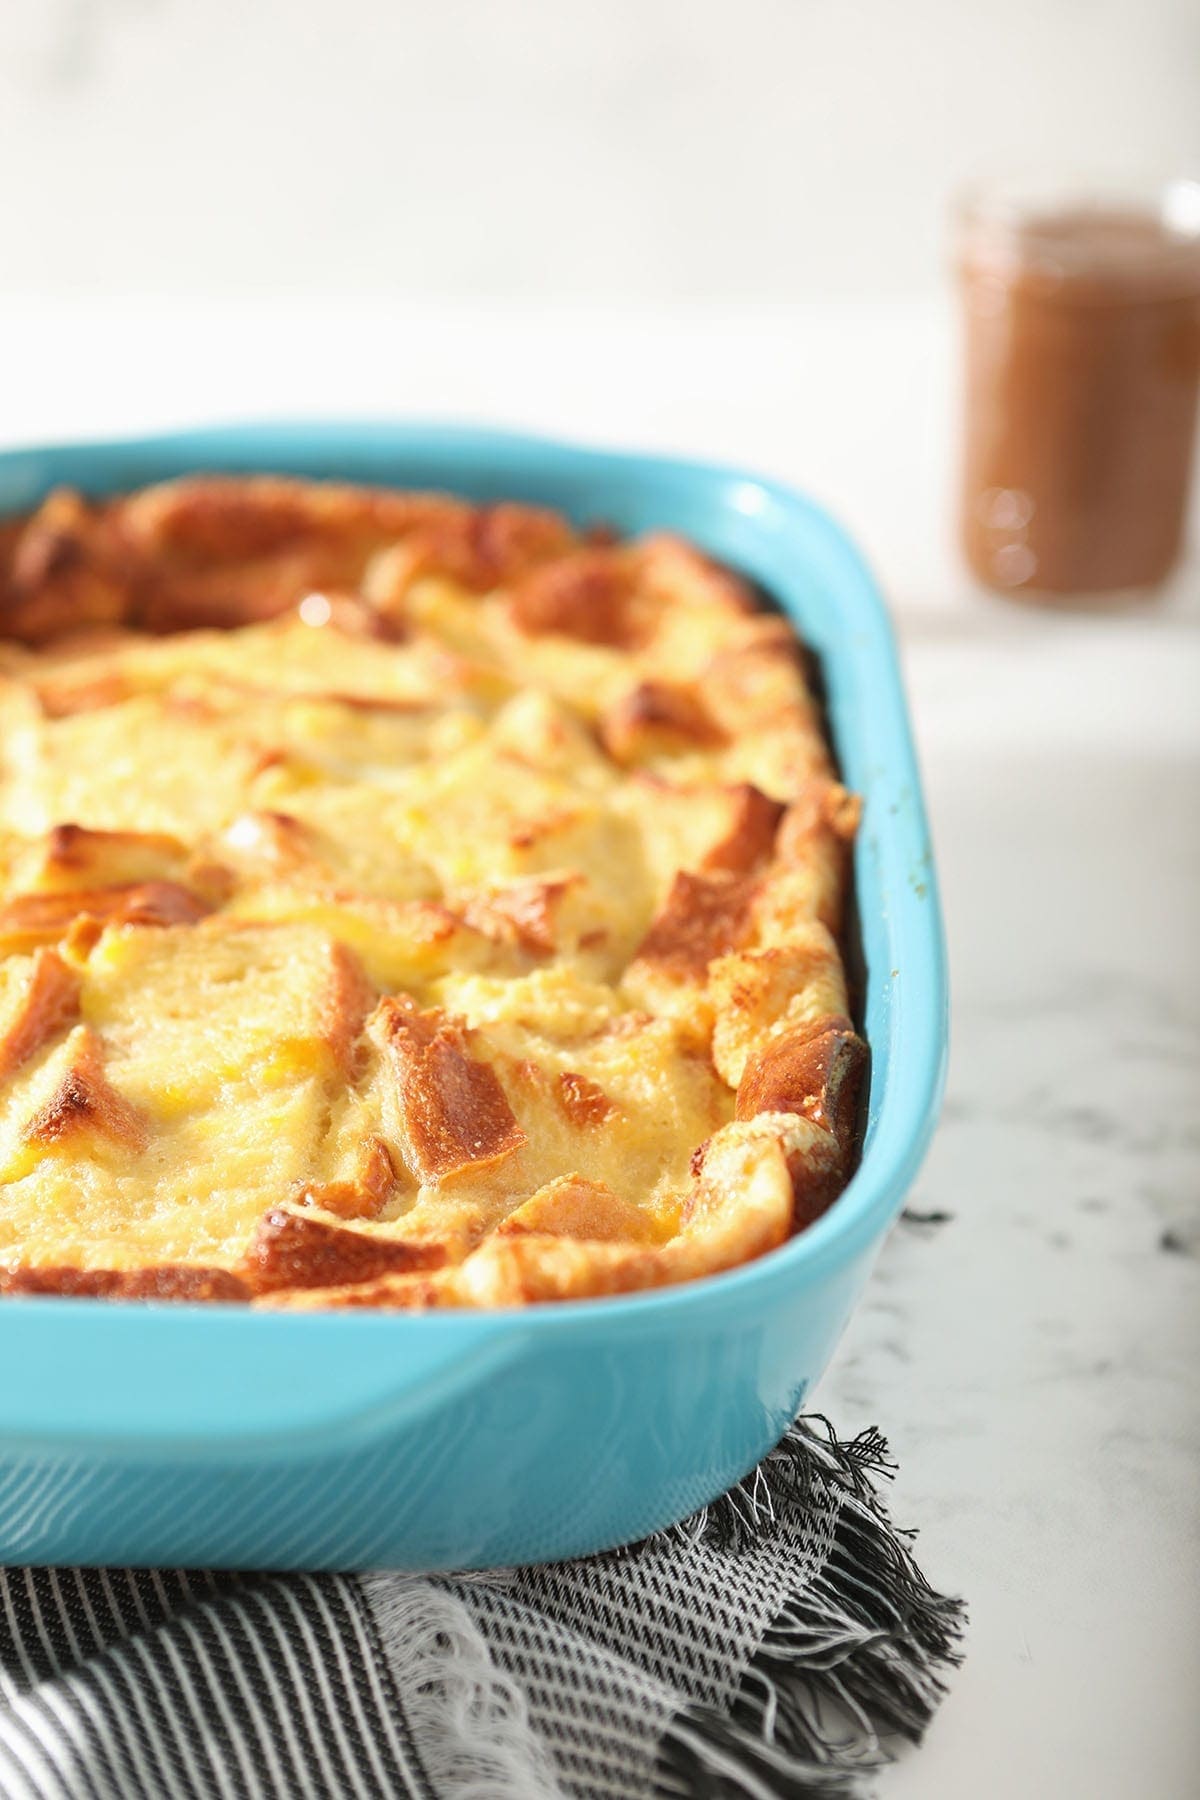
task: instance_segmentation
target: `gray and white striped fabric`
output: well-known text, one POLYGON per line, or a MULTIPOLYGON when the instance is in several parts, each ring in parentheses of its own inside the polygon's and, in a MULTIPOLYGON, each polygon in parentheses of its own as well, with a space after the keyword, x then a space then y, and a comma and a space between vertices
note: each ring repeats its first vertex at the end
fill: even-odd
POLYGON ((753 1476, 693 1521, 622 1552, 550 1567, 460 1577, 252 1575, 139 1570, 0 1570, 0 1795, 5 1800, 255 1800, 311 1795, 314 1800, 549 1800, 554 1797, 861 1795, 896 1740, 919 1741, 957 1656, 963 1608, 929 1588, 878 1499, 877 1479, 890 1465, 876 1432, 840 1444, 824 1419, 801 1420, 753 1476))

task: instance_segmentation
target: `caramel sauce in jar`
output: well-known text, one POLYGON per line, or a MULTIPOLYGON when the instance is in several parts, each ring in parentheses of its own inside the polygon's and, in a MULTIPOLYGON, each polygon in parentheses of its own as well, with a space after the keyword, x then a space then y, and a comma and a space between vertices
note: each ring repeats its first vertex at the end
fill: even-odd
POLYGON ((960 531, 966 561, 979 580, 992 589, 1046 599, 1157 587, 1169 574, 1183 550, 1200 379, 1200 183, 1178 182, 1151 201, 967 201, 959 218, 958 271, 965 323, 966 389, 960 531))

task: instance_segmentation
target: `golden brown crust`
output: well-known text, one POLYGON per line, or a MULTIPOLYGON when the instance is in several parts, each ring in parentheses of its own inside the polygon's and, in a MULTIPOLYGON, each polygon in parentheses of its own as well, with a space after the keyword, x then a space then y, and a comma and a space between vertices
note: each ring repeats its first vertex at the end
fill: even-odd
POLYGON ((35 952, 28 975, 6 1015, 0 1015, 0 1083, 4 1082, 40 1050, 79 1018, 80 976, 53 951, 44 948, 35 952))
POLYGON ((35 887, 42 890, 72 890, 79 910, 87 910, 79 902, 88 889, 110 891, 180 869, 188 858, 184 844, 168 834, 91 830, 73 823, 54 824, 37 847, 35 887))
POLYGON ((493 1067, 470 1054, 463 1025, 435 1009, 421 1011, 407 995, 383 1000, 372 1025, 393 1060, 409 1159, 420 1182, 433 1184, 473 1168, 495 1164, 518 1150, 526 1140, 493 1067))
POLYGON ((859 803, 837 782, 797 641, 736 576, 670 533, 626 544, 537 508, 272 477, 200 476, 97 502, 64 491, 0 532, 0 1292, 238 1301, 273 1307, 478 1307, 583 1298, 691 1280, 768 1252, 830 1205, 851 1174, 866 1050, 853 1028, 839 945, 859 803))
POLYGON ((133 1105, 115 1089, 105 1075, 102 1046, 96 1034, 84 1025, 75 1028, 69 1041, 70 1054, 67 1065, 52 1092, 23 1125, 21 1135, 29 1144, 41 1147, 85 1146, 93 1137, 103 1137, 138 1152, 144 1149, 149 1137, 149 1125, 133 1105))
POLYGON ((284 1289, 328 1287, 369 1281, 385 1275, 435 1269, 446 1261, 446 1253, 441 1244, 371 1236, 278 1206, 267 1213, 260 1223, 240 1272, 249 1287, 259 1294, 284 1289))
MULTIPOLYGON (((479 592, 513 579, 568 550, 574 538, 562 520, 542 509, 505 504, 479 509, 442 495, 405 494, 277 477, 194 477, 162 484, 129 497, 92 505, 66 489, 53 494, 14 537, 0 572, 1 628, 9 637, 36 645, 85 626, 131 625, 165 633, 203 627, 230 629, 280 615, 313 591, 351 588, 366 576, 370 559, 386 548, 403 551, 404 575, 386 598, 393 603, 422 574, 446 575, 479 592)), ((395 607, 386 603, 371 609, 386 616, 395 607)))
POLYGON ((615 648, 630 648, 636 640, 639 628, 633 608, 634 585, 625 554, 619 546, 582 549, 526 576, 512 591, 511 614, 520 631, 527 635, 559 634, 587 643, 615 648))
POLYGON ((120 548, 100 509, 91 506, 73 491, 61 490, 51 494, 16 537, 0 581, 5 635, 35 644, 69 631, 120 623, 128 616, 129 586, 120 548))
POLYGON ((515 881, 489 893, 470 898, 462 908, 462 917, 465 923, 489 936, 512 936, 527 949, 536 953, 552 953, 556 947, 555 920, 561 901, 575 883, 573 876, 560 876, 552 878, 531 877, 515 881))
POLYGON ((759 884, 751 878, 723 873, 704 875, 681 871, 676 874, 665 903, 639 947, 635 961, 670 977, 703 977, 714 959, 737 948, 747 937, 759 884))
POLYGON ((495 1229, 498 1237, 540 1234, 590 1242, 655 1242, 658 1234, 642 1209, 622 1199, 605 1184, 574 1173, 553 1180, 508 1215, 495 1229))
POLYGON ((747 1060, 782 1028, 813 1029, 841 1019, 849 1009, 845 978, 837 943, 824 925, 813 920, 794 924, 785 941, 742 950, 715 961, 709 968, 706 997, 713 1010, 712 1058, 723 1079, 736 1089, 741 1081, 747 1060))
POLYGON ((584 1074, 564 1069, 557 1077, 559 1103, 570 1122, 581 1127, 601 1125, 614 1114, 615 1106, 600 1084, 584 1074))
POLYGON ((764 1113, 798 1113, 831 1132, 845 1155, 850 1155, 854 1143, 856 1107, 867 1060, 866 1047, 846 1018, 820 1020, 818 1025, 785 1030, 768 1038, 748 1061, 737 1090, 736 1118, 749 1119, 764 1113))
POLYGON ((366 1136, 357 1147, 354 1170, 348 1178, 319 1182, 306 1181, 298 1183, 291 1197, 295 1205, 317 1208, 344 1219, 373 1219, 379 1215, 393 1192, 396 1180, 395 1167, 386 1143, 379 1136, 366 1136))
POLYGON ((643 539, 634 552, 643 586, 673 606, 701 611, 713 608, 732 616, 751 616, 755 610, 754 599, 746 582, 683 538, 669 532, 659 532, 643 539))
POLYGON ((146 1300, 247 1302, 252 1296, 252 1288, 229 1270, 193 1265, 160 1264, 150 1267, 128 1270, 51 1267, 0 1269, 0 1295, 53 1295, 65 1297, 146 1300))
POLYGON ((130 691, 129 683, 119 675, 108 673, 90 679, 77 676, 57 677, 51 673, 32 684, 41 709, 48 718, 61 718, 114 705, 127 697, 130 691))
POLYGON ((173 925, 195 923, 211 909, 203 900, 178 883, 153 881, 96 889, 17 895, 0 908, 0 946, 8 950, 21 950, 59 941, 82 919, 98 924, 173 925))
POLYGON ((330 944, 328 955, 328 979, 320 1000, 321 1033, 328 1045, 339 1073, 347 1081, 351 1081, 355 1073, 355 1052, 369 1012, 373 1009, 377 994, 366 976, 358 958, 340 942, 330 944))
POLYGON ((735 874, 746 874, 766 860, 777 844, 777 830, 784 813, 783 806, 752 784, 744 783, 728 790, 731 812, 728 831, 706 852, 702 867, 708 871, 724 871, 735 874))
POLYGON ((726 737, 694 688, 661 680, 641 681, 629 690, 604 714, 599 723, 599 736, 606 751, 617 763, 628 765, 690 749, 721 745, 726 737))

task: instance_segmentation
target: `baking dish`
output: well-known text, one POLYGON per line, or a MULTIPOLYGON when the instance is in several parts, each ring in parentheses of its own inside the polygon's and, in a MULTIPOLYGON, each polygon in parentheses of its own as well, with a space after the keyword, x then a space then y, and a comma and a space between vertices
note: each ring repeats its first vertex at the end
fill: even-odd
POLYGON ((376 423, 235 425, 131 442, 67 446, 0 455, 0 514, 30 508, 55 484, 111 493, 191 470, 269 470, 534 501, 629 532, 663 527, 680 531, 760 584, 793 620, 822 665, 831 729, 844 778, 865 800, 854 874, 864 962, 863 1022, 873 1058, 862 1161, 849 1187, 824 1218, 780 1250, 731 1273, 655 1293, 481 1314, 265 1313, 222 1307, 23 1298, 0 1307, 0 1561, 281 1568, 474 1567, 575 1556, 632 1539, 686 1514, 738 1479, 780 1435, 821 1374, 927 1145, 940 1096, 946 1049, 945 959, 930 847, 890 629, 873 583, 845 537, 813 503, 753 474, 656 457, 587 449, 483 430, 376 423))

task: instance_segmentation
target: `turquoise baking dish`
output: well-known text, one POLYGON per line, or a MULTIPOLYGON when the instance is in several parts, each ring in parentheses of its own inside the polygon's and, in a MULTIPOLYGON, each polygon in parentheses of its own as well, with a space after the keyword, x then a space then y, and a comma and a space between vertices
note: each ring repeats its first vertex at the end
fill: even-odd
POLYGON ((0 1302, 0 1562, 333 1569, 478 1567, 565 1558, 624 1543, 685 1515, 747 1473, 810 1398, 920 1162, 935 1121, 945 1071, 947 1002, 943 938, 930 844, 892 637, 875 584, 843 534, 814 503, 769 480, 736 470, 466 428, 377 422, 244 424, 125 442, 82 444, 0 454, 0 514, 26 509, 57 483, 108 493, 194 469, 275 470, 536 501, 630 532, 666 527, 685 533, 762 585, 818 654, 843 778, 865 799, 855 876, 863 958, 863 1023, 873 1059, 861 1167, 824 1218, 781 1250, 739 1270, 663 1292, 482 1315, 260 1314, 229 1307, 32 1298, 0 1302))

